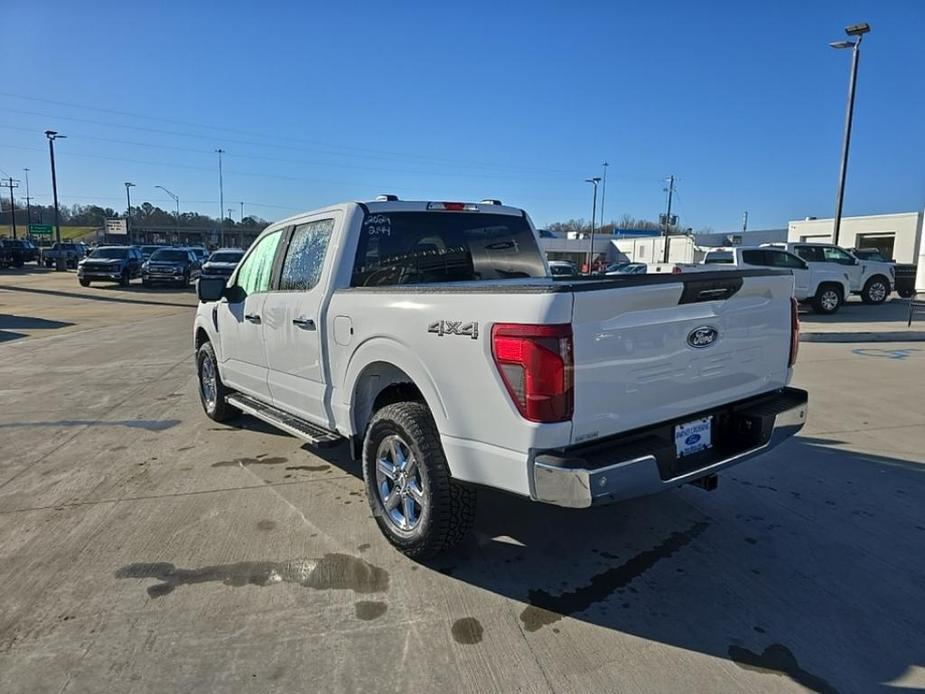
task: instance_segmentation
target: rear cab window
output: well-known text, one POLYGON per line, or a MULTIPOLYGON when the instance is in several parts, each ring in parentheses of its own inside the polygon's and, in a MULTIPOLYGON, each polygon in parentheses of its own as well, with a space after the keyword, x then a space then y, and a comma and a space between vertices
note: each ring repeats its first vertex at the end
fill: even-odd
POLYGON ((482 212, 428 211, 368 212, 363 219, 351 283, 355 287, 546 277, 546 268, 534 235, 525 216, 482 212))
POLYGON ((704 259, 704 264, 731 264, 734 262, 733 253, 730 251, 712 251, 707 253, 704 259))

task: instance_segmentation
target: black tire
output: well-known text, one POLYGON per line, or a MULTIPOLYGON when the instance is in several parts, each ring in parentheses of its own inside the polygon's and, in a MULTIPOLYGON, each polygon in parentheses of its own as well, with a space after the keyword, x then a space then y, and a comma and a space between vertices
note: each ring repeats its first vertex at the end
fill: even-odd
POLYGON ((146 279, 142 279, 142 286, 146 288, 152 287, 152 283, 148 280, 146 279))
POLYGON ((844 301, 843 291, 840 286, 831 284, 823 284, 818 287, 816 295, 813 298, 811 304, 814 312, 823 315, 830 315, 836 313, 844 301))
POLYGON ((91 281, 87 279, 80 278, 79 280, 79 284, 83 287, 89 287, 91 283, 91 281))
POLYGON ((867 304, 874 305, 882 304, 888 298, 890 291, 890 283, 884 276, 874 276, 867 281, 861 293, 862 301, 867 304))
POLYGON ((223 422, 240 415, 240 410, 226 403, 225 398, 229 391, 221 380, 214 351, 210 343, 205 341, 199 348, 196 355, 197 374, 199 382, 199 394, 201 403, 206 414, 209 418, 217 422, 223 422), (208 369, 205 362, 210 362, 214 375, 214 396, 212 400, 208 399, 203 383, 204 377, 204 368, 208 369))
POLYGON ((128 270, 123 270, 120 276, 119 285, 123 287, 128 287, 130 284, 130 276, 128 270))
MULTIPOLYGON (((381 531, 393 546, 409 557, 421 558, 441 552, 455 545, 465 537, 474 522, 476 505, 476 490, 459 484, 451 478, 436 426, 426 405, 421 402, 399 402, 385 406, 375 413, 367 429, 363 445, 363 472, 368 502, 381 531), (413 498, 412 485, 424 503, 411 502, 419 508, 415 523, 405 530, 401 528, 386 509, 377 472, 380 445, 388 445, 387 439, 403 444, 409 454, 406 458, 413 471, 407 481, 407 498, 413 498)), ((406 495, 401 494, 398 503, 403 509, 399 513, 404 512, 406 495)), ((391 491, 395 492, 400 484, 392 482, 391 491)), ((387 488, 390 482, 383 481, 387 488)))
POLYGON ((900 297, 906 299, 911 298, 916 293, 910 289, 897 289, 897 292, 900 297))

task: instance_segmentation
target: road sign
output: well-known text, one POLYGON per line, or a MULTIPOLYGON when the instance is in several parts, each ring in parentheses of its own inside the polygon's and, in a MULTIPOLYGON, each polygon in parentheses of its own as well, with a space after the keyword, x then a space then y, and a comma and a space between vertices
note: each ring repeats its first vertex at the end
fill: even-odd
POLYGON ((46 236, 51 237, 53 232, 53 225, 35 224, 31 224, 27 226, 29 234, 33 236, 46 236))
POLYGON ((126 235, 127 233, 126 219, 107 219, 105 222, 105 233, 108 235, 126 235))

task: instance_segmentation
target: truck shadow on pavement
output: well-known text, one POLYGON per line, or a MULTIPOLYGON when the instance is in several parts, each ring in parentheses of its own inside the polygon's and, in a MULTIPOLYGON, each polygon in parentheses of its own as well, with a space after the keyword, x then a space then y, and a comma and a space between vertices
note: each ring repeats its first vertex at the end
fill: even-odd
MULTIPOLYGON (((482 492, 476 531, 462 547, 425 564, 455 579, 524 603, 517 616, 526 635, 548 629, 557 635, 570 629, 568 617, 638 637, 732 661, 744 669, 766 673, 770 689, 783 676, 814 691, 892 691, 891 682, 911 673, 925 658, 925 505, 925 465, 889 457, 852 453, 797 439, 768 454, 764 465, 755 462, 722 473, 718 490, 709 494, 692 487, 608 507, 574 510, 547 507, 495 492, 482 492)), ((575 667, 599 667, 591 653, 575 667)))
MULTIPOLYGON (((123 295, 105 295, 86 292, 45 289, 30 287, 20 287, 0 284, 0 290, 24 292, 50 296, 96 301, 159 306, 172 306, 180 308, 192 308, 196 305, 192 302, 183 303, 179 302, 158 301, 149 299, 129 298, 123 295)), ((175 294, 181 294, 188 297, 190 292, 178 290, 175 294)), ((132 288, 121 288, 121 292, 130 292, 132 288)))
POLYGON ((26 333, 11 332, 17 330, 53 330, 71 326, 73 323, 61 321, 43 319, 31 316, 25 316, 0 313, 0 342, 3 342, 25 337, 26 333))
POLYGON ((868 305, 854 298, 843 305, 835 315, 819 315, 809 309, 801 310, 799 315, 800 321, 808 332, 817 324, 828 325, 835 323, 849 326, 855 324, 866 324, 901 325, 904 329, 907 320, 908 308, 908 300, 894 296, 880 305, 868 305))

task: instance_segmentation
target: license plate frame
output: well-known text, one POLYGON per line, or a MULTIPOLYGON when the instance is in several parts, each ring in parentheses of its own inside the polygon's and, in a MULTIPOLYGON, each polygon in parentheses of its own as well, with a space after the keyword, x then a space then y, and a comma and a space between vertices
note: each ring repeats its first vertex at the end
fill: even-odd
POLYGON ((674 438, 676 454, 679 459, 704 451, 712 447, 712 428, 713 416, 711 415, 679 424, 674 426, 674 438))

